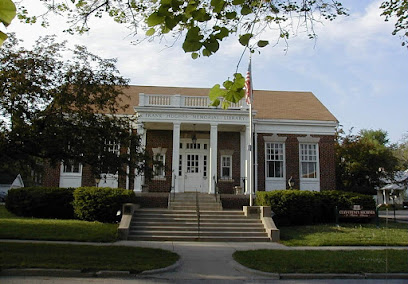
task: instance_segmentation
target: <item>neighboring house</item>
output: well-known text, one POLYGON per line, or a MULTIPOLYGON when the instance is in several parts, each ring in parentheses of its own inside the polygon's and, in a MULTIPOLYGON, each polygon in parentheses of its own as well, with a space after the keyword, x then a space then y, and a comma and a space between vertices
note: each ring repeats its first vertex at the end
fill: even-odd
MULTIPOLYGON (((138 122, 134 129, 141 135, 142 144, 150 155, 161 162, 165 166, 154 168, 155 177, 149 181, 140 176, 132 180, 112 174, 103 174, 99 185, 128 188, 137 191, 148 185, 148 191, 167 192, 173 187, 176 192, 193 191, 214 193, 217 184, 220 193, 234 193, 234 186, 248 187, 249 154, 247 150, 249 142, 249 117, 248 106, 244 99, 225 110, 209 106, 208 89, 167 87, 132 86, 125 92, 131 97, 122 102, 131 106, 123 114, 138 117, 138 122)), ((338 121, 320 101, 310 92, 255 91, 253 104, 254 158, 254 191, 288 189, 288 179, 294 182, 294 188, 315 191, 335 189, 335 133, 338 121)), ((44 186, 76 186, 95 185, 95 181, 86 166, 72 165, 68 168, 63 165, 58 169, 49 169, 44 176, 44 186)))
POLYGON ((24 183, 20 174, 14 175, 16 174, 3 173, 2 171, 0 174, 0 201, 4 201, 4 199, 10 189, 15 188, 19 188, 24 187, 24 183))
POLYGON ((393 204, 402 205, 407 197, 408 189, 408 170, 400 171, 395 174, 393 181, 387 181, 385 186, 381 187, 382 188, 377 189, 377 204, 393 204))

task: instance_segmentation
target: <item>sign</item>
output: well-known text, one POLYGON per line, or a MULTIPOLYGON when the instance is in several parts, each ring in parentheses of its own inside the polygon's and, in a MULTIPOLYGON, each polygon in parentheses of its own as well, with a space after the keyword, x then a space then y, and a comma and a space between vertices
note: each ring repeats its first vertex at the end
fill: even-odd
POLYGON ((340 217, 347 218, 372 218, 376 216, 376 214, 375 210, 339 210, 339 213, 340 217))

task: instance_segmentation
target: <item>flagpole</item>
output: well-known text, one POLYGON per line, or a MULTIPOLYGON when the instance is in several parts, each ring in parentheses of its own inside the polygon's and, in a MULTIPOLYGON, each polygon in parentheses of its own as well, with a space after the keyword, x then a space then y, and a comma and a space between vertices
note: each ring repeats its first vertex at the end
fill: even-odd
MULTIPOLYGON (((250 136, 249 155, 249 181, 248 185, 250 193, 250 206, 253 206, 253 200, 252 196, 253 188, 253 160, 252 162, 253 156, 253 142, 252 123, 252 98, 253 100, 252 93, 251 95, 251 101, 249 111, 249 128, 250 136)), ((251 87, 251 93, 253 91, 251 87)))
POLYGON ((252 69, 251 67, 252 53, 250 53, 249 63, 250 81, 250 90, 249 94, 250 98, 249 103, 250 101, 249 108, 249 150, 249 179, 248 186, 250 198, 250 206, 253 206, 253 195, 252 197, 253 189, 253 137, 253 133, 252 129, 253 125, 252 120, 252 112, 253 94, 252 69))

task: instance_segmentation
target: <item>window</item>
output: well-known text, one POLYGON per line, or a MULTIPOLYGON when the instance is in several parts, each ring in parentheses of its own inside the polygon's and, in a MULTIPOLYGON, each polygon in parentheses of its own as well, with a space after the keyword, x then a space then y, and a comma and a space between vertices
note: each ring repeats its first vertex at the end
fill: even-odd
POLYGON ((232 156, 228 155, 222 155, 221 158, 221 179, 232 179, 232 156))
POLYGON ((187 173, 199 173, 199 155, 192 154, 188 154, 187 157, 187 173))
POLYGON ((63 167, 63 173, 80 173, 80 163, 69 160, 71 161, 64 162, 63 167))
POLYGON ((317 144, 306 143, 302 143, 301 145, 300 143, 300 156, 301 170, 300 168, 301 174, 301 178, 312 179, 316 179, 318 176, 318 149, 317 144))
POLYGON ((120 153, 120 148, 119 144, 118 144, 114 141, 105 141, 105 150, 109 151, 108 152, 116 154, 118 157, 120 153))
POLYGON ((207 155, 204 155, 203 158, 203 177, 207 177, 207 155))
POLYGON ((265 145, 266 155, 265 159, 266 163, 266 177, 269 178, 283 178, 284 176, 284 143, 279 143, 267 142, 265 145))
POLYGON ((153 166, 153 172, 155 177, 164 177, 165 175, 165 154, 158 154, 154 156, 154 160, 155 162, 153 166))

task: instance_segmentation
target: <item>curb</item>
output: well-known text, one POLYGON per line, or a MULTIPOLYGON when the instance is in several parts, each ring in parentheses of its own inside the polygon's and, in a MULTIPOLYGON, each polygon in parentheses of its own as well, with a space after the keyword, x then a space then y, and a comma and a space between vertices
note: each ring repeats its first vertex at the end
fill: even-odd
POLYGON ((180 258, 177 262, 167 267, 163 268, 155 269, 151 270, 147 270, 140 273, 140 275, 144 275, 157 274, 166 272, 170 272, 176 270, 181 264, 180 258))
POLYGON ((278 273, 266 272, 249 268, 240 264, 234 260, 232 260, 231 263, 233 267, 242 272, 256 275, 266 277, 269 279, 278 280, 287 280, 294 279, 292 280, 309 279, 408 279, 408 273, 364 273, 358 274, 336 273, 278 273))
POLYGON ((173 271, 180 266, 180 259, 177 262, 167 267, 163 268, 142 271, 142 272, 137 274, 133 274, 129 271, 115 271, 105 270, 94 272, 82 272, 81 270, 69 269, 47 269, 37 268, 17 269, 13 268, 9 269, 0 269, 0 276, 37 276, 60 277, 67 277, 90 278, 127 278, 136 277, 140 275, 144 275, 155 274, 173 271))

